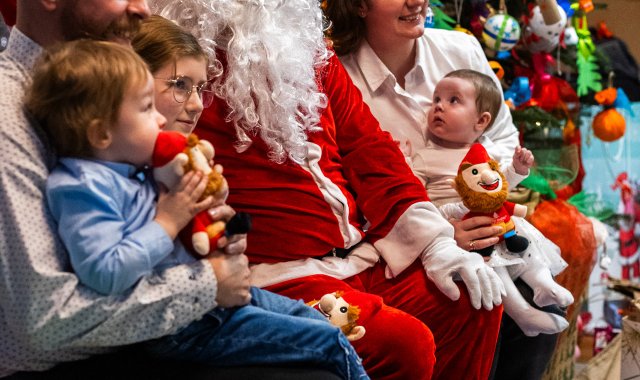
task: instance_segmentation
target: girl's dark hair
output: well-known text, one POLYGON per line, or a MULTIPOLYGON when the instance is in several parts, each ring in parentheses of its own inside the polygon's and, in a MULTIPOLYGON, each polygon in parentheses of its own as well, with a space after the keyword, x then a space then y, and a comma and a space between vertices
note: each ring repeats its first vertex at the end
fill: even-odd
POLYGON ((325 16, 330 22, 330 27, 326 32, 327 37, 333 42, 333 46, 338 56, 345 55, 355 51, 359 46, 365 37, 366 26, 363 18, 359 16, 359 11, 363 0, 326 0, 323 4, 323 9, 325 16))

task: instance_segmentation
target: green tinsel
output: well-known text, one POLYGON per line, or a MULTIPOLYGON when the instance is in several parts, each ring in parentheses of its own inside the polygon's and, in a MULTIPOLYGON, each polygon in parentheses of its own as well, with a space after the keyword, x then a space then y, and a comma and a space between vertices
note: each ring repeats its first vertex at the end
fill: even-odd
POLYGON ((578 74, 577 83, 577 95, 581 97, 587 95, 591 89, 591 91, 597 92, 602 90, 602 85, 600 81, 602 79, 596 57, 592 54, 585 58, 582 54, 578 54, 577 59, 578 74))
POLYGON ((430 2, 431 7, 434 14, 434 23, 433 28, 437 29, 452 30, 455 25, 456 25, 456 21, 445 13, 442 9, 443 5, 439 0, 435 0, 430 2))
POLYGON ((543 176, 532 173, 524 180, 519 184, 522 186, 532 190, 539 193, 544 196, 550 199, 556 199, 557 197, 555 193, 549 184, 549 183, 543 176))
POLYGON ((606 203, 599 200, 597 194, 580 192, 569 198, 567 202, 577 208, 582 213, 587 216, 593 217, 601 221, 607 220, 615 216, 615 211, 608 205, 606 203))

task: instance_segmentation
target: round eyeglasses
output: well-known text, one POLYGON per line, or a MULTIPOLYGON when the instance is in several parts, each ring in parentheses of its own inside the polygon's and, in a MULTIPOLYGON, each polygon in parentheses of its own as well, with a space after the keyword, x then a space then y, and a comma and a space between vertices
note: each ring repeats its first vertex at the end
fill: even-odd
POLYGON ((162 78, 154 78, 156 79, 165 81, 168 86, 172 89, 174 100, 179 103, 185 103, 189 98, 195 88, 196 92, 202 103, 204 108, 208 107, 213 103, 214 95, 210 82, 205 82, 199 85, 195 85, 192 79, 186 76, 179 76, 170 79, 162 78))

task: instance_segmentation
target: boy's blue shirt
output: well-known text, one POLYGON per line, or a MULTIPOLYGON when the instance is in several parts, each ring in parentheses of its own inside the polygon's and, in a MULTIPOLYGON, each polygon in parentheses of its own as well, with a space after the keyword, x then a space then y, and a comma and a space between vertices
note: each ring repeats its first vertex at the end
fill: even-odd
POLYGON ((47 198, 50 209, 58 225, 58 232, 69 253, 74 271, 83 283, 101 293, 108 294, 119 294, 130 288, 143 276, 164 267, 195 261, 178 241, 174 242, 160 225, 154 221, 157 192, 151 179, 141 179, 135 167, 129 164, 74 158, 61 158, 47 180, 47 198))

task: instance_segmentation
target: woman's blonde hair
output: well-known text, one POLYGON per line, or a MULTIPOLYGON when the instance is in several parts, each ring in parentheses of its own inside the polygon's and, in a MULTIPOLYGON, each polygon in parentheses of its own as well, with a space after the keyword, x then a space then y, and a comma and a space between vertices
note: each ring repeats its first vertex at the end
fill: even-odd
POLYGON ((31 88, 27 93, 25 101, 27 109, 42 126, 58 155, 70 157, 92 157, 92 150, 87 135, 88 126, 97 121, 111 125, 116 124, 125 93, 130 89, 141 86, 148 80, 149 72, 143 60, 131 49, 111 42, 88 40, 78 40, 58 45, 44 53, 36 67, 31 88))
POLYGON ((207 63, 208 57, 196 38, 189 32, 175 23, 163 17, 154 15, 142 21, 141 26, 139 31, 132 40, 132 45, 134 49, 148 65, 151 72, 154 73, 168 63, 175 62, 179 59, 185 57, 201 58, 207 63))

